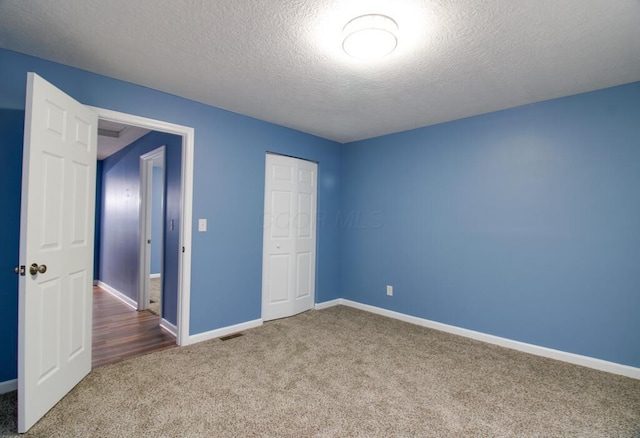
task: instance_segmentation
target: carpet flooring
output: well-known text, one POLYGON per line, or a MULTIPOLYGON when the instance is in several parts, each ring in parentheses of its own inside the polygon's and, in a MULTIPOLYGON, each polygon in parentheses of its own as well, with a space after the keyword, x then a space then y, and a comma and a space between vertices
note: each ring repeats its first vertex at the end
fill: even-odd
POLYGON ((154 278, 150 278, 150 287, 149 291, 150 295, 150 302, 148 310, 155 314, 159 316, 161 315, 160 311, 161 301, 161 297, 162 277, 156 277, 154 278))
MULTIPOLYGON (((173 437, 599 437, 640 437, 640 381, 531 355, 340 306, 267 323, 229 341, 214 340, 155 353, 95 369, 26 435, 37 437, 121 437, 128 436, 173 437)), ((0 434, 15 434, 15 393, 0 396, 0 434)))

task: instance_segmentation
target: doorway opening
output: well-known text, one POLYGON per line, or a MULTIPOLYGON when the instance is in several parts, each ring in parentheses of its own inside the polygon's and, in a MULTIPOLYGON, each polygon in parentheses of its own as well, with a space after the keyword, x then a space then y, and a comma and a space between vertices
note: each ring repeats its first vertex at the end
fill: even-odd
MULTIPOLYGON (((163 145, 145 154, 140 157, 140 191, 141 195, 140 210, 140 253, 138 303, 138 310, 146 309, 163 319, 164 270, 165 228, 165 173, 165 152, 166 146, 163 145)), ((175 336, 175 328, 165 326, 166 329, 175 336)), ((171 265, 170 269, 178 268, 171 265)))
MULTIPOLYGON (((147 341, 130 334, 132 345, 130 349, 132 353, 153 351, 153 342, 160 349, 167 348, 167 336, 173 336, 173 345, 184 345, 188 338, 189 294, 189 276, 190 252, 186 244, 191 240, 191 213, 193 134, 192 128, 92 107, 98 114, 101 128, 99 134, 104 135, 109 126, 121 131, 123 126, 140 132, 140 137, 124 147, 139 150, 111 152, 111 157, 98 162, 98 174, 105 178, 97 181, 98 201, 103 197, 102 210, 96 213, 96 282, 101 289, 94 288, 94 301, 102 306, 100 310, 94 305, 94 318, 98 319, 113 311, 134 313, 120 318, 128 318, 130 327, 144 328, 147 341), (113 207, 121 215, 128 207, 133 214, 123 220, 131 222, 126 231, 115 229, 104 218, 113 207), (113 274, 113 270, 122 270, 126 281, 126 293, 102 278, 107 274, 113 274), (124 308, 111 302, 107 305, 103 294, 99 299, 97 293, 106 291, 128 305, 124 308), (116 255, 126 246, 135 258, 120 257, 105 264, 105 257, 116 255), (149 337, 149 330, 156 331, 157 335, 149 337), (145 143, 141 150, 140 143, 145 143)), ((105 363, 104 340, 98 337, 106 331, 94 331, 94 367, 105 363)), ((122 286, 123 276, 112 275, 110 280, 122 286)), ((112 344, 123 346, 127 342, 113 340, 112 344)), ((122 351, 113 356, 122 356, 122 351)))
POLYGON ((180 249, 177 229, 173 224, 180 224, 179 198, 182 137, 123 124, 98 120, 98 155, 96 186, 96 220, 94 278, 98 287, 93 294, 94 329, 92 362, 94 367, 117 362, 139 354, 162 350, 176 344, 178 288, 177 279, 180 249), (172 160, 165 173, 165 158, 167 150, 172 160), (166 230, 164 225, 169 217, 172 225, 171 229, 166 230), (162 273, 166 270, 170 274, 168 278, 162 273), (165 250, 172 253, 165 257, 165 250))

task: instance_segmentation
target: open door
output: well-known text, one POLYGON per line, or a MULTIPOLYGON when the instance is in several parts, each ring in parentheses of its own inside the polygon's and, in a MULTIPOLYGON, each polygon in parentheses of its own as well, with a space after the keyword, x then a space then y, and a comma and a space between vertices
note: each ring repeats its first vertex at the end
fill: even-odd
POLYGON ((24 433, 32 426, 91 370, 92 330, 92 297, 97 118, 96 114, 35 74, 28 73, 24 144, 20 245, 18 376, 18 432, 24 433))

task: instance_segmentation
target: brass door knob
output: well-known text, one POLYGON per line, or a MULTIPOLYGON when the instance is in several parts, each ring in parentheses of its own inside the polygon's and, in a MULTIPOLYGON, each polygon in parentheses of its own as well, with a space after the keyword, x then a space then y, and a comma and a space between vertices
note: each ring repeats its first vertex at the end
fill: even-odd
POLYGON ((47 266, 43 264, 44 265, 39 265, 36 263, 30 264, 29 271, 31 275, 35 275, 38 273, 44 274, 47 270, 47 266))

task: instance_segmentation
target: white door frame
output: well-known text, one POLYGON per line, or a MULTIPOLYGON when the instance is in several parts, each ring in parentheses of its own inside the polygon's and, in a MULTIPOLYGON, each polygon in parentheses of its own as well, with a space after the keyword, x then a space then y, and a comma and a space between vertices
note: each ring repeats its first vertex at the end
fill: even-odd
POLYGON ((182 250, 178 268, 178 298, 177 321, 177 337, 176 341, 178 345, 187 345, 189 337, 190 295, 192 224, 193 178, 194 128, 96 107, 89 107, 98 114, 99 119, 140 127, 148 129, 182 136, 181 204, 180 237, 180 246, 182 250))
MULTIPOLYGON (((152 196, 153 186, 152 182, 154 163, 161 161, 163 166, 163 181, 166 174, 165 161, 165 151, 166 147, 164 145, 140 156, 140 207, 139 230, 139 266, 138 270, 139 274, 138 283, 138 310, 144 310, 148 308, 150 297, 150 275, 151 247, 155 242, 149 242, 151 234, 151 220, 152 196)), ((162 220, 161 242, 155 243, 155 245, 161 245, 161 267, 164 260, 165 236, 165 224, 162 220)), ((163 184, 163 193, 162 200, 163 204, 162 211, 164 211, 166 193, 163 184)), ((162 321, 162 302, 159 315, 162 321)))

